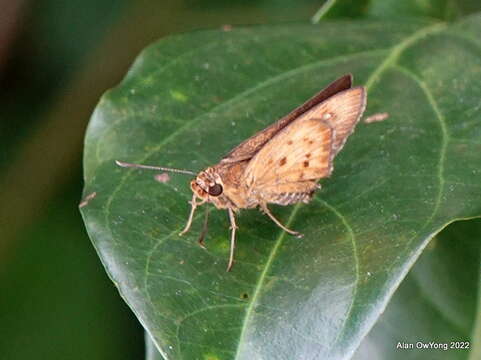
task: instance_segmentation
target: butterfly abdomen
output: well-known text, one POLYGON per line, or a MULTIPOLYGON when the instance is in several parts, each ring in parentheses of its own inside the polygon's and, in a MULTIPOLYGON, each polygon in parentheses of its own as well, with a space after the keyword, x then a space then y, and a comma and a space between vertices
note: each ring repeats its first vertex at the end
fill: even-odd
POLYGON ((312 192, 303 192, 285 193, 275 194, 275 195, 269 202, 281 205, 288 205, 300 202, 308 203, 312 197, 314 192, 315 191, 310 191, 312 192))

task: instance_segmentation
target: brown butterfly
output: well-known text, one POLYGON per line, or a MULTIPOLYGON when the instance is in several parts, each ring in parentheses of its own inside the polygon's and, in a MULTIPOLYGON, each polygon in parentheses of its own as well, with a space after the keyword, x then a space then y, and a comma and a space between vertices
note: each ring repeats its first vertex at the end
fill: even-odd
MULTIPOLYGON (((361 117, 366 106, 366 92, 363 86, 352 87, 352 76, 348 74, 336 80, 312 98, 273 124, 244 141, 225 156, 219 163, 200 172, 190 183, 193 194, 190 214, 186 225, 180 235, 185 234, 190 228, 196 208, 205 203, 212 203, 219 209, 227 209, 231 226, 231 239, 230 254, 227 271, 233 267, 236 229, 235 213, 242 209, 258 207, 281 228, 290 234, 302 236, 299 232, 288 229, 276 219, 267 207, 268 203, 288 205, 300 202, 308 203, 316 190, 320 188, 317 180, 330 176, 333 169, 333 159, 341 149, 361 117)), ((197 175, 191 171, 128 163, 117 161, 118 166, 152 169, 197 175)), ((199 241, 202 245, 207 226, 207 209, 204 228, 199 241)))

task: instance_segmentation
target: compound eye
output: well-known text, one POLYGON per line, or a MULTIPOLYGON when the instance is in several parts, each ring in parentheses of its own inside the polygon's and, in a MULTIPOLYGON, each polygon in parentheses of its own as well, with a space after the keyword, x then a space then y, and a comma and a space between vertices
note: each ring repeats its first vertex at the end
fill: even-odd
POLYGON ((220 184, 216 184, 212 186, 210 186, 208 191, 209 195, 214 196, 220 196, 218 195, 222 194, 223 190, 222 186, 220 184))

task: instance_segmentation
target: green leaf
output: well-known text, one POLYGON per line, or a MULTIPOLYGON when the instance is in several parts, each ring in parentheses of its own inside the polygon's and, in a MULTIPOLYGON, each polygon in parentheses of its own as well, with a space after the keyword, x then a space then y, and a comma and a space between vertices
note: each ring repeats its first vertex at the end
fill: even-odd
POLYGON ((323 19, 348 18, 355 18, 368 17, 381 19, 398 19, 401 17, 427 17, 447 21, 479 11, 481 11, 481 3, 477 0, 372 0, 326 0, 312 19, 316 23, 323 19))
POLYGON ((319 9, 313 17, 313 22, 316 23, 322 19, 328 19, 351 18, 360 18, 366 15, 369 8, 370 0, 326 0, 319 9))
POLYGON ((303 25, 262 26, 184 34, 165 39, 144 50, 121 85, 107 93, 98 104, 87 131, 85 153, 85 195, 96 194, 82 210, 88 231, 107 271, 166 359, 277 359, 349 358, 383 311, 389 299, 431 238, 452 220, 481 216, 481 189, 479 182, 481 151, 481 79, 480 16, 473 16, 453 25, 412 20, 401 22, 346 22, 303 25), (334 172, 311 203, 271 209, 287 225, 306 234, 302 240, 286 235, 258 210, 244 210, 238 220, 239 226, 235 268, 229 273, 225 272, 229 248, 229 226, 225 212, 212 210, 206 251, 195 243, 201 228, 202 211, 197 212, 192 231, 184 237, 178 237, 189 211, 189 178, 173 174, 166 184, 156 182, 151 172, 120 168, 114 164, 114 159, 198 170, 216 163, 229 149, 297 106, 335 78, 352 71, 357 84, 366 84, 369 93, 367 114, 387 111, 391 116, 383 122, 360 124, 336 159, 334 172))
POLYGON ((146 331, 145 333, 145 339, 146 357, 145 355, 146 360, 164 360, 164 359, 159 352, 155 344, 152 340, 150 336, 146 331))
MULTIPOLYGON (((429 356, 438 360, 479 359, 481 334, 474 332, 476 315, 481 309, 481 297, 477 298, 480 282, 481 254, 481 220, 459 222, 451 225, 437 237, 433 239, 392 298, 386 310, 369 334, 363 341, 354 358, 356 360, 371 359, 423 359, 429 356), (437 349, 426 349, 421 346, 431 342, 439 344, 437 349), (412 343, 413 349, 409 348, 412 343)), ((476 328, 481 329, 481 317, 476 328)))
POLYGON ((395 18, 411 16, 421 16, 435 18, 441 20, 451 20, 461 15, 461 10, 457 4, 463 2, 463 0, 459 0, 455 1, 451 0, 405 0, 401 1, 391 0, 371 0, 368 12, 370 16, 381 18, 395 18))

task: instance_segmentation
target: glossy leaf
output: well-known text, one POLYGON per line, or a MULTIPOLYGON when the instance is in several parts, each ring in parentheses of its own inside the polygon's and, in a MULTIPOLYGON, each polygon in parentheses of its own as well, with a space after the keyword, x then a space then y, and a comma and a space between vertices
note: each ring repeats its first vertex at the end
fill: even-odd
POLYGON ((450 20, 461 15, 461 9, 457 4, 463 2, 463 0, 459 1, 445 0, 432 0, 428 1, 406 0, 402 1, 390 0, 371 0, 368 12, 370 16, 385 18, 389 17, 394 18, 413 16, 421 16, 435 18, 441 20, 450 20))
POLYGON ((354 18, 368 17, 381 19, 398 19, 404 17, 424 17, 448 21, 476 12, 481 10, 481 4, 476 0, 431 0, 427 1, 411 0, 326 0, 312 19, 316 23, 321 19, 354 18))
POLYGON ((164 360, 164 359, 158 350, 155 344, 152 340, 150 336, 146 331, 145 333, 145 344, 146 354, 145 356, 146 360, 164 360))
POLYGON ((107 271, 166 359, 291 359, 348 359, 383 311, 391 295, 434 234, 456 219, 480 216, 481 112, 481 45, 477 35, 481 29, 481 17, 474 16, 452 25, 411 20, 402 22, 352 22, 235 28, 230 31, 206 31, 174 36, 158 42, 142 53, 121 85, 105 94, 90 121, 86 139, 84 196, 95 194, 81 210, 89 233, 107 271), (169 183, 156 182, 151 172, 120 168, 114 164, 114 159, 198 170, 214 163, 238 143, 294 108, 335 78, 352 71, 356 84, 365 84, 368 89, 368 114, 387 111, 391 116, 383 122, 360 124, 336 159, 334 172, 311 203, 271 209, 287 225, 306 234, 302 240, 285 234, 256 209, 243 211, 238 220, 237 262, 231 274, 225 272, 229 246, 228 220, 224 211, 212 211, 206 251, 195 243, 202 224, 202 211, 197 212, 193 228, 187 236, 178 237, 189 211, 189 177, 171 174, 169 183))
POLYGON ((481 249, 481 220, 459 222, 451 225, 431 242, 394 295, 384 313, 356 352, 353 360, 373 360, 390 359, 395 360, 435 358, 437 360, 479 359, 481 354, 481 317, 477 316, 481 308, 481 299, 477 295, 480 289, 481 249))
POLYGON ((313 21, 316 23, 321 19, 328 19, 351 18, 360 18, 366 16, 368 9, 369 11, 370 0, 326 0, 315 14, 313 17, 313 21))

